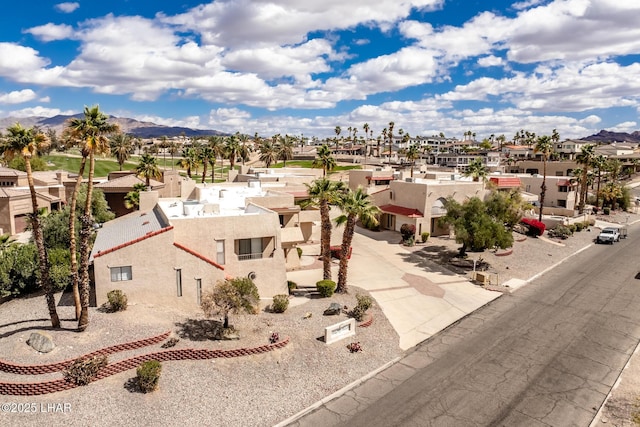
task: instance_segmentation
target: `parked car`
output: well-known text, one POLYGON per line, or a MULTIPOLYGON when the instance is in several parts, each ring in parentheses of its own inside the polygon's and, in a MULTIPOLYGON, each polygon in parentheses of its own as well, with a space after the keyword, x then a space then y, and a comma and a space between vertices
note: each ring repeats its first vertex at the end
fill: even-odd
POLYGON ((620 240, 620 233, 618 228, 614 227, 605 227, 596 238, 596 243, 607 243, 612 244, 620 240))

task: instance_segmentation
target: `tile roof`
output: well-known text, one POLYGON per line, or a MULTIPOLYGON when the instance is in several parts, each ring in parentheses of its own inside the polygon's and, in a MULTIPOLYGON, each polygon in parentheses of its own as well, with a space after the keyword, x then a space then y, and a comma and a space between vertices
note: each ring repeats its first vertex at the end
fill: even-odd
POLYGON ((165 221, 161 213, 156 208, 143 212, 137 211, 105 223, 98 231, 90 259, 106 254, 164 232, 171 230, 173 227, 165 221))
POLYGON ((496 184, 500 188, 517 188, 521 186, 520 178, 516 177, 490 177, 490 181, 496 184))
MULTIPOLYGON (((134 174, 127 175, 94 185, 95 188, 106 189, 122 189, 128 191, 133 190, 134 185, 140 183, 145 184, 145 180, 140 178, 134 174)), ((150 182, 152 189, 157 188, 164 187, 164 183, 151 179, 150 182)))
POLYGON ((221 270, 224 270, 224 267, 221 265, 199 253, 183 245, 176 242, 174 242, 173 245, 182 250, 208 263, 221 270))
POLYGON ((19 171, 11 168, 4 167, 0 167, 0 176, 5 176, 3 177, 12 176, 27 176, 26 172, 19 171))
POLYGON ((386 205, 380 206, 381 210, 386 213, 391 213, 406 216, 410 218, 421 218, 424 216, 423 213, 416 209, 409 208, 390 204, 391 205, 386 205))

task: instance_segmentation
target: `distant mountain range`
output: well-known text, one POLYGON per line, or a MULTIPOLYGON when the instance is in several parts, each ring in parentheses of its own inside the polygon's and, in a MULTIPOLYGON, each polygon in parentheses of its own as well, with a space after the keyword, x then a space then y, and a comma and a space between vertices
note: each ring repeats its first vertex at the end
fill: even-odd
MULTIPOLYGON (((136 137, 145 138, 176 137, 176 136, 195 137, 221 135, 227 135, 217 130, 210 130, 194 129, 183 127, 175 127, 159 125, 151 122, 143 122, 133 119, 110 116, 110 122, 117 123, 120 127, 122 132, 130 134, 136 137)), ((0 129, 5 129, 18 122, 25 127, 30 127, 37 126, 43 129, 53 129, 60 135, 63 130, 65 122, 71 118, 82 117, 83 114, 75 115, 59 115, 52 117, 34 117, 16 118, 12 117, 0 118, 0 129)))
POLYGON ((634 131, 633 133, 619 132, 614 132, 602 130, 598 133, 581 139, 583 140, 603 143, 620 142, 640 143, 640 131, 634 131))

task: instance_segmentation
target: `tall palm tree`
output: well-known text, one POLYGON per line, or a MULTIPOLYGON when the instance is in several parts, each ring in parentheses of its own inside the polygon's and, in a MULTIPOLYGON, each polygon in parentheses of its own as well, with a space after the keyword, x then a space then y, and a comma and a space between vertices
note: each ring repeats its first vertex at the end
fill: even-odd
POLYGON ((605 156, 600 154, 595 156, 592 161, 591 165, 596 173, 597 184, 596 195, 596 201, 595 205, 597 209, 601 207, 599 203, 601 194, 600 193, 600 189, 602 176, 602 172, 606 167, 606 160, 607 160, 605 156))
POLYGON ((280 139, 279 143, 277 147, 277 155, 278 159, 283 160, 283 166, 286 167, 286 161, 293 159, 293 155, 294 141, 292 138, 285 134, 285 137, 280 139))
POLYGON ((411 166, 410 170, 411 176, 412 178, 414 174, 414 171, 415 161, 420 158, 421 155, 419 147, 415 144, 411 144, 409 148, 405 150, 405 156, 407 160, 411 162, 411 166))
POLYGON ((159 145, 162 150, 163 158, 163 168, 166 167, 166 152, 170 145, 166 136, 163 136, 159 139, 161 140, 159 145))
POLYGON ((349 250, 354 236, 356 222, 358 219, 365 223, 375 225, 379 222, 377 218, 381 211, 378 207, 374 205, 372 200, 362 187, 358 187, 355 191, 351 191, 343 192, 338 200, 338 206, 344 214, 335 219, 338 225, 345 225, 343 233, 338 276, 338 282, 336 292, 341 293, 347 293, 347 279, 349 250))
POLYGON ((317 149, 316 157, 313 162, 311 166, 315 168, 320 167, 323 169, 323 177, 325 177, 327 172, 335 168, 337 164, 334 158, 331 154, 331 151, 328 145, 324 144, 317 149))
POLYGON ((178 153, 179 149, 178 145, 175 141, 171 141, 168 146, 168 150, 171 157, 171 161, 172 169, 173 171, 175 166, 174 159, 175 155, 178 153))
POLYGON ((266 168, 269 168, 273 163, 277 162, 277 149, 271 139, 263 139, 260 144, 259 149, 260 155, 258 159, 264 163, 266 168))
MULTIPOLYGON (((67 124, 71 136, 76 140, 82 140, 82 153, 88 155, 89 165, 89 170, 87 188, 87 195, 83 214, 81 217, 80 248, 79 290, 81 302, 81 312, 78 327, 80 331, 85 330, 89 323, 88 311, 89 303, 89 269, 90 239, 93 229, 92 209, 91 205, 92 201, 93 181, 95 169, 95 154, 105 154, 109 153, 108 135, 113 134, 119 131, 118 125, 109 123, 108 116, 101 112, 98 105, 84 108, 84 117, 71 119, 67 124)), ((70 218, 75 218, 75 215, 70 215, 70 218)))
POLYGON ((212 136, 208 138, 208 145, 212 150, 214 155, 213 158, 214 159, 212 171, 212 183, 215 182, 215 171, 216 161, 215 161, 219 156, 221 159, 221 168, 220 174, 222 179, 222 173, 223 166, 222 162, 224 151, 224 138, 220 136, 212 136))
POLYGON ((340 126, 336 126, 334 130, 335 134, 336 134, 336 138, 335 140, 336 144, 336 148, 340 147, 339 146, 339 137, 341 133, 342 130, 340 126))
POLYGON ((319 207, 321 218, 321 256, 323 263, 323 280, 331 280, 331 252, 330 248, 331 234, 332 229, 330 217, 330 204, 337 202, 341 193, 345 188, 344 183, 335 181, 331 181, 323 177, 323 178, 315 180, 310 184, 305 184, 310 198, 308 203, 304 206, 310 206, 319 207))
POLYGON ((225 157, 229 159, 230 163, 230 169, 234 169, 235 163, 240 153, 241 149, 239 141, 235 135, 232 135, 227 138, 225 145, 225 157))
POLYGON ((137 176, 144 178, 147 189, 150 189, 150 178, 161 179, 162 175, 157 162, 157 158, 151 155, 147 154, 143 154, 140 159, 136 169, 137 176))
POLYGON ((192 172, 196 170, 199 164, 198 155, 198 150, 193 147, 185 147, 181 152, 182 157, 178 162, 180 167, 185 169, 188 177, 191 178, 192 176, 192 172))
POLYGON ((576 163, 582 166, 582 174, 580 186, 581 190, 579 206, 579 213, 583 213, 585 207, 587 195, 588 187, 587 183, 588 177, 589 168, 591 165, 595 156, 595 144, 588 144, 581 147, 581 151, 576 157, 576 163))
POLYGON ((369 142, 369 136, 370 126, 368 123, 364 123, 363 128, 363 129, 365 133, 364 154, 364 164, 366 168, 367 160, 367 153, 369 142))
POLYGON ((240 147, 239 155, 242 161, 242 165, 245 165, 245 162, 249 160, 251 152, 251 148, 247 143, 249 139, 248 135, 244 134, 240 134, 239 132, 236 132, 236 135, 241 144, 240 147))
MULTIPOLYGON (((198 151, 199 160, 203 166, 203 170, 201 180, 202 183, 204 183, 206 178, 207 170, 208 165, 211 164, 212 158, 215 167, 215 162, 216 156, 213 149, 210 146, 206 145, 201 147, 198 151)), ((212 184, 214 181, 212 179, 212 184)))
POLYGON ((550 156, 553 151, 553 143, 550 137, 546 135, 542 135, 537 138, 536 143, 534 148, 534 152, 542 154, 543 168, 543 178, 541 186, 539 216, 539 221, 542 221, 544 202, 547 187, 546 186, 546 174, 547 162, 550 156))
POLYGON ((393 131, 395 124, 392 120, 388 126, 387 136, 389 141, 389 164, 391 164, 392 142, 393 144, 393 131))
POLYGON ((29 216, 32 228, 32 232, 38 254, 38 262, 40 274, 39 282, 45 293, 45 297, 53 328, 60 328, 60 321, 57 313, 53 289, 49 273, 49 261, 39 217, 39 212, 31 165, 31 160, 39 150, 44 148, 49 144, 45 134, 33 128, 26 129, 17 123, 7 129, 7 135, 2 148, 2 153, 8 161, 19 155, 24 161, 31 198, 32 212, 29 216))
POLYGON ((569 181, 573 188, 574 184, 576 188, 575 190, 574 205, 578 207, 578 195, 582 193, 581 192, 582 168, 576 168, 571 171, 571 177, 569 181))
POLYGON ((113 135, 109 138, 110 144, 110 150, 112 154, 116 159, 119 165, 119 170, 122 171, 123 164, 130 158, 133 147, 132 139, 130 135, 123 133, 118 133, 113 135))

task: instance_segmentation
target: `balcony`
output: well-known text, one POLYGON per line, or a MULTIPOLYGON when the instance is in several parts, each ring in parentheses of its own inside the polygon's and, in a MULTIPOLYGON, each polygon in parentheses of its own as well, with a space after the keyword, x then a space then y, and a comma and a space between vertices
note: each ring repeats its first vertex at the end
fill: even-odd
POLYGON ((238 255, 238 260, 242 261, 245 260, 249 260, 262 259, 263 257, 263 253, 261 252, 257 253, 241 254, 238 255))

